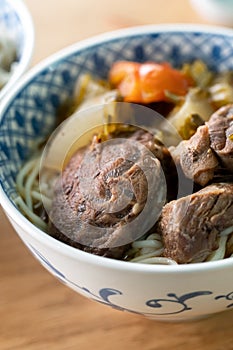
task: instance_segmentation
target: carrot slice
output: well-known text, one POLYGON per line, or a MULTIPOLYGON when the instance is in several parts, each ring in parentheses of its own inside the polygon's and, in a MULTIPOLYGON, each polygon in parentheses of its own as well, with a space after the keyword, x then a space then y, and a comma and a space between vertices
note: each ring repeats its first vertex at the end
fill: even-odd
POLYGON ((109 74, 109 80, 113 87, 117 88, 124 99, 125 102, 148 103, 160 101, 167 101, 166 90, 176 95, 182 96, 186 94, 189 88, 192 84, 190 77, 186 76, 180 71, 171 67, 167 62, 159 64, 152 62, 141 63, 124 61, 120 61, 113 64, 109 74))

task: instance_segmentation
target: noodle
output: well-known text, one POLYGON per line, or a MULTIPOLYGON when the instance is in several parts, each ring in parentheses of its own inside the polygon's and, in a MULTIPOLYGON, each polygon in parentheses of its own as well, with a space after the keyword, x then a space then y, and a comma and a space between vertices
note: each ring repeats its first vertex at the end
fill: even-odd
POLYGON ((32 189, 34 182, 35 184, 35 180, 38 176, 40 163, 38 160, 35 164, 35 166, 32 170, 30 175, 26 181, 25 186, 25 199, 28 207, 29 207, 31 211, 33 206, 32 193, 32 189))
POLYGON ((228 237, 226 236, 220 236, 219 241, 219 245, 218 249, 213 252, 208 256, 207 261, 211 261, 220 260, 224 258, 226 251, 226 245, 228 237))
POLYGON ((52 200, 43 194, 43 195, 39 192, 34 190, 32 191, 31 192, 31 196, 32 198, 38 200, 36 201, 40 201, 43 197, 43 203, 44 203, 46 207, 50 207, 52 202, 52 200))
POLYGON ((50 199, 45 196, 47 195, 42 194, 39 188, 39 181, 38 181, 40 162, 40 155, 36 158, 30 159, 23 167, 19 172, 16 178, 16 187, 20 196, 15 199, 15 202, 32 223, 41 228, 42 230, 47 231, 47 224, 40 216, 36 214, 36 210, 43 207, 42 198, 49 203, 51 203, 50 199))
POLYGON ((46 231, 47 227, 47 224, 37 215, 32 211, 30 209, 20 196, 15 199, 15 202, 18 206, 30 220, 31 222, 43 230, 46 231))
POLYGON ((157 248, 161 248, 162 243, 161 240, 161 236, 159 234, 155 233, 149 235, 146 240, 141 240, 135 241, 132 245, 132 247, 137 249, 138 248, 145 248, 150 247, 150 248, 154 247, 157 248))
POLYGON ((160 235, 156 233, 154 233, 149 235, 146 239, 140 239, 132 243, 131 246, 132 247, 128 252, 128 254, 130 258, 128 260, 132 262, 144 263, 155 264, 177 264, 174 260, 162 257, 163 251, 163 245, 162 240, 160 235))
POLYGON ((18 191, 21 195, 24 199, 25 197, 25 185, 24 187, 25 178, 31 171, 34 167, 36 162, 36 158, 35 160, 34 158, 25 163, 25 164, 20 170, 16 178, 16 186, 18 191))

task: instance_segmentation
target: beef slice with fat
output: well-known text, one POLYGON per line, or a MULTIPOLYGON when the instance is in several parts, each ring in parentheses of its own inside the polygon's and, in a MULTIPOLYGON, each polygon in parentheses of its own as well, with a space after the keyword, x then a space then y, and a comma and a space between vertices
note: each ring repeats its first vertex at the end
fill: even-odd
POLYGON ((198 261, 204 261, 211 252, 218 248, 218 237, 221 232, 226 229, 233 226, 233 184, 221 184, 210 185, 197 192, 185 197, 172 201, 164 206, 160 219, 157 225, 157 230, 162 236, 164 244, 164 256, 174 259, 178 263, 188 263, 198 261))

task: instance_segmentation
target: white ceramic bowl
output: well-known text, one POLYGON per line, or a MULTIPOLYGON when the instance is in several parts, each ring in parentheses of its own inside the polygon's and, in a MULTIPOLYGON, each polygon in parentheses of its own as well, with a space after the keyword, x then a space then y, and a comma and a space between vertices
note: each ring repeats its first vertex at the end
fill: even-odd
POLYGON ((110 307, 142 315, 152 319, 173 321, 197 318, 228 310, 233 307, 233 258, 212 262, 173 266, 149 265, 119 261, 89 254, 64 244, 43 232, 27 220, 14 205, 15 192, 15 177, 19 169, 32 150, 38 135, 44 137, 52 130, 55 119, 56 108, 72 93, 77 76, 85 71, 105 77, 111 64, 118 59, 168 61, 174 66, 198 58, 206 62, 211 69, 226 69, 233 70, 233 33, 229 30, 218 28, 182 25, 163 25, 132 28, 102 35, 76 44, 63 50, 36 66, 21 79, 4 100, 0 107, 0 162, 1 180, 0 197, 1 203, 10 221, 18 234, 35 257, 44 267, 68 286, 87 297, 110 307))
POLYGON ((190 2, 195 11, 206 20, 216 24, 224 25, 233 26, 233 1, 231 0, 190 0, 190 2))
POLYGON ((22 0, 0 0, 0 28, 4 30, 10 37, 13 41, 16 47, 17 55, 17 64, 15 65, 9 80, 0 91, 0 101, 6 93, 11 90, 11 89, 17 81, 27 69, 31 60, 32 55, 34 47, 34 28, 30 13, 22 0))

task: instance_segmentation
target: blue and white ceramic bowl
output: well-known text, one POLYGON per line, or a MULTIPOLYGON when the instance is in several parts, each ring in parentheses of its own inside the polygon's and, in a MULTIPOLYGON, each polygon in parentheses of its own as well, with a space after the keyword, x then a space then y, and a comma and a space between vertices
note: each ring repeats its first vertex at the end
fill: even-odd
POLYGON ((4 86, 0 91, 0 101, 7 92, 11 90, 15 83, 27 69, 31 60, 32 55, 34 47, 34 28, 30 13, 24 3, 20 0, 0 0, 0 30, 4 30, 8 35, 8 33, 15 44, 17 53, 17 63, 14 67, 14 69, 10 79, 4 86))
POLYGON ((105 78, 112 63, 120 59, 143 61, 148 60, 167 61, 176 66, 197 58, 202 59, 212 70, 233 70, 233 32, 227 29, 182 25, 164 25, 132 28, 102 35, 71 46, 52 56, 32 69, 11 91, 0 106, 0 164, 1 178, 0 198, 2 206, 16 231, 35 257, 40 261, 43 266, 65 284, 85 296, 116 309, 143 315, 152 319, 173 321, 199 318, 215 313, 233 309, 233 257, 220 261, 175 266, 148 265, 118 261, 89 254, 64 244, 47 235, 27 220, 14 205, 15 192, 15 177, 26 158, 30 155, 37 140, 49 134, 54 126, 56 109, 72 94, 77 77, 85 71, 105 78))

